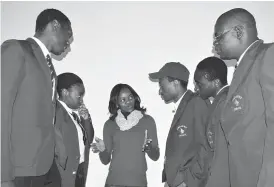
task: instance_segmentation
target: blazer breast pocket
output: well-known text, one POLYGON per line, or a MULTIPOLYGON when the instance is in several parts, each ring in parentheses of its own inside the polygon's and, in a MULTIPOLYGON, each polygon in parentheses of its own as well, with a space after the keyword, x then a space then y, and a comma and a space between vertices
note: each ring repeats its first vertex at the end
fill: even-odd
POLYGON ((246 101, 243 95, 239 94, 234 94, 236 95, 233 95, 230 101, 230 107, 233 113, 240 114, 244 114, 244 113, 246 106, 246 101))

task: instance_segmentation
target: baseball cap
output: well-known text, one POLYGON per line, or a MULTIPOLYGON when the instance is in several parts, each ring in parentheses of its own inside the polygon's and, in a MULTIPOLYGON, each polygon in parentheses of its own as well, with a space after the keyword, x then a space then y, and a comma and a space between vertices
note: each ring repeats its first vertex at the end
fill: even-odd
POLYGON ((181 80, 187 82, 188 82, 190 72, 189 74, 189 72, 187 68, 182 64, 178 62, 169 62, 165 64, 159 71, 154 73, 150 73, 149 76, 152 79, 158 79, 166 77, 170 77, 181 80))

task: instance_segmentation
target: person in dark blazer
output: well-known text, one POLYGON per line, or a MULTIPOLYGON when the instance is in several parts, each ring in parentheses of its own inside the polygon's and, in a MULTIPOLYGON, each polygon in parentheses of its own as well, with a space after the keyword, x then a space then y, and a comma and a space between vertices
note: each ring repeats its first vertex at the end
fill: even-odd
MULTIPOLYGON (((46 9, 39 14, 36 21, 35 36, 25 40, 17 40, 13 39, 5 41, 1 46, 1 72, 2 76, 1 109, 1 186, 32 187, 43 186, 46 175, 53 163, 55 142, 55 137, 61 135, 54 130, 54 124, 56 97, 56 75, 50 55, 51 53, 57 56, 60 55, 69 47, 72 36, 71 21, 61 11, 54 9, 46 9)), ((59 146, 58 151, 64 150, 59 146)), ((61 136, 56 139, 60 140, 61 136)))
POLYGON ((204 170, 207 175, 208 176, 204 182, 204 186, 209 187, 230 187, 229 179, 228 158, 228 151, 227 144, 225 138, 224 133, 220 125, 220 117, 226 98, 229 87, 227 83, 227 67, 224 61, 216 57, 209 57, 202 60, 197 66, 194 75, 194 79, 197 90, 202 99, 206 100, 210 97, 214 98, 212 105, 210 105, 209 110, 209 116, 208 121, 206 125, 207 149, 206 153, 203 157, 205 165, 204 170))
POLYGON ((229 163, 231 187, 272 187, 274 183, 274 88, 274 47, 273 43, 264 43, 258 36, 255 19, 251 13, 244 9, 240 8, 236 8, 223 13, 217 20, 215 26, 215 32, 214 47, 221 59, 228 60, 237 59, 237 67, 230 86, 221 116, 221 124, 226 136, 229 154, 229 163))
POLYGON ((166 144, 165 161, 162 181, 166 182, 166 186, 173 187, 196 187, 200 186, 201 180, 205 177, 202 170, 204 163, 197 161, 203 161, 200 158, 201 154, 206 151, 204 147, 206 142, 205 131, 205 126, 208 114, 208 103, 202 99, 191 91, 187 89, 187 87, 189 76, 189 72, 187 68, 180 63, 174 62, 168 62, 158 72, 149 74, 150 79, 155 80, 159 80, 159 88, 160 86, 159 94, 166 103, 173 102, 175 103, 176 111, 171 125, 166 144))
MULTIPOLYGON (((71 73, 64 73, 59 75, 58 74, 57 90, 59 97, 57 102, 56 113, 56 128, 61 132, 66 150, 67 156, 66 166, 63 167, 57 163, 61 163, 58 159, 59 157, 57 154, 56 162, 61 178, 61 187, 85 187, 86 180, 88 169, 89 162, 90 144, 92 143, 94 136, 94 130, 89 112, 88 111, 83 102, 83 98, 85 93, 85 88, 83 82, 80 77, 75 74, 71 73)), ((56 170, 51 172, 58 174, 56 170)), ((51 176, 54 177, 53 173, 51 176)), ((54 183, 55 181, 51 181, 54 183)))

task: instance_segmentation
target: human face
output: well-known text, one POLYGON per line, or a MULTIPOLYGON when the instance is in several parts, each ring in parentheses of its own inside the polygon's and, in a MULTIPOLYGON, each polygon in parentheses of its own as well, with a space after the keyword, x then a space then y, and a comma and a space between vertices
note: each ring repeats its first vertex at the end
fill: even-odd
POLYGON ((170 83, 166 77, 164 78, 159 79, 159 94, 164 101, 166 102, 164 103, 168 103, 174 100, 176 91, 175 89, 175 85, 174 81, 171 82, 170 83))
POLYGON ((215 26, 214 33, 214 38, 213 45, 216 52, 220 57, 221 59, 226 60, 230 60, 235 58, 235 51, 237 51, 238 46, 239 42, 236 36, 235 35, 235 31, 234 33, 235 26, 230 26, 221 24, 217 22, 215 26))
POLYGON ((214 81, 208 81, 205 76, 205 73, 198 70, 196 70, 194 75, 195 87, 195 91, 199 93, 200 97, 205 100, 214 95, 215 88, 214 83, 214 81))
POLYGON ((135 99, 133 95, 129 89, 127 88, 123 88, 120 92, 120 94, 119 94, 117 102, 119 109, 121 109, 122 112, 129 112, 129 113, 133 111, 135 108, 135 99))
POLYGON ((65 26, 61 27, 61 25, 55 33, 54 38, 54 43, 52 51, 53 54, 58 56, 65 52, 68 47, 69 49, 71 42, 72 44, 73 38, 73 34, 72 30, 70 26, 65 26))
POLYGON ((64 100, 68 107, 75 110, 79 108, 83 102, 83 98, 85 93, 85 89, 83 84, 78 84, 74 85, 70 88, 66 90, 66 92, 64 100))

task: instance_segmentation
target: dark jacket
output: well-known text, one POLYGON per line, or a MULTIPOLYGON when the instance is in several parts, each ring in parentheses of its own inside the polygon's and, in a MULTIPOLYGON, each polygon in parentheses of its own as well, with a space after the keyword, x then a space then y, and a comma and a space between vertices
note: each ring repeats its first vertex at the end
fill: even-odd
POLYGON ((199 186, 202 178, 204 177, 202 167, 198 166, 201 164, 202 165, 205 163, 199 163, 201 151, 204 146, 206 141, 205 132, 205 125, 207 120, 208 114, 208 106, 206 102, 196 95, 194 95, 189 89, 181 101, 173 119, 166 143, 165 162, 163 174, 163 181, 166 181, 170 187, 175 187, 184 182, 191 187, 199 186))

